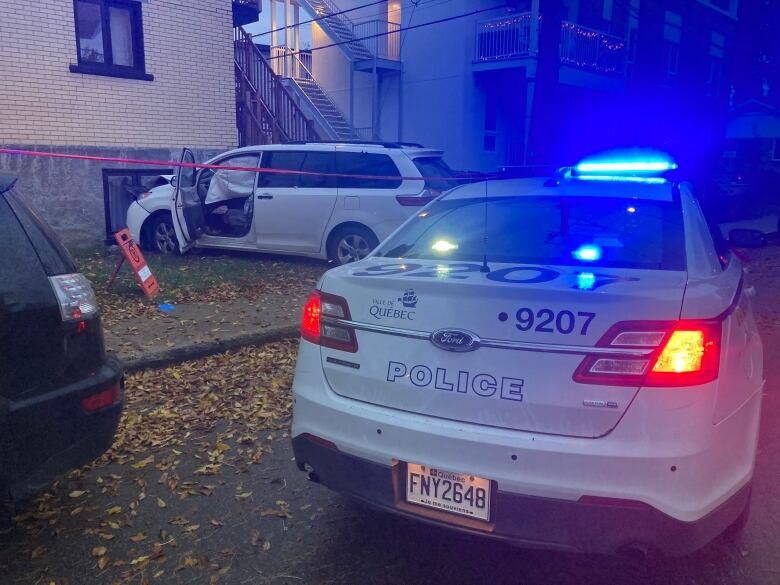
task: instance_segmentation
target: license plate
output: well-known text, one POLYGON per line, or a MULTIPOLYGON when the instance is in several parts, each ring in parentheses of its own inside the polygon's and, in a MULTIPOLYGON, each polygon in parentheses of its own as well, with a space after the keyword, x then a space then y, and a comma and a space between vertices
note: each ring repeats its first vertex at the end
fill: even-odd
POLYGON ((412 503, 464 516, 486 520, 490 519, 490 480, 460 473, 456 473, 412 463, 407 463, 406 501, 412 503))

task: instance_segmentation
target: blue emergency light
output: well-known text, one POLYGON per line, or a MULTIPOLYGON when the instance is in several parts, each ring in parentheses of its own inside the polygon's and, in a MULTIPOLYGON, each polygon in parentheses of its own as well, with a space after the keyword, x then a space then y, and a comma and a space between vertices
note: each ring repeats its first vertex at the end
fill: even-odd
POLYGON ((585 181, 601 181, 624 182, 651 184, 663 184, 667 182, 665 174, 678 168, 677 164, 664 154, 656 151, 644 152, 635 152, 629 153, 612 153, 612 156, 601 155, 581 161, 567 172, 568 178, 585 181))
POLYGON ((602 256, 602 250, 600 246, 593 244, 583 244, 572 252, 572 256, 577 260, 584 262, 591 262, 598 261, 602 256))
POLYGON ((612 174, 629 173, 661 173, 676 169, 677 165, 673 162, 669 161, 611 161, 609 162, 583 162, 576 165, 575 170, 579 173, 608 173, 612 174))

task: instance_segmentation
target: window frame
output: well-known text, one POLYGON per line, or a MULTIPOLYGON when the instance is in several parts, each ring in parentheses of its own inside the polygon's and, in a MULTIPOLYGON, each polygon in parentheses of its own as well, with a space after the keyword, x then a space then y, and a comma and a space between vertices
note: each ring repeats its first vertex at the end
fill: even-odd
POLYGON ((76 73, 152 81, 154 76, 146 72, 142 3, 137 0, 73 0, 73 10, 77 60, 77 64, 70 64, 70 72, 76 73), (99 7, 103 40, 104 63, 99 63, 82 60, 81 39, 79 28, 78 9, 79 3, 91 4, 99 7), (131 20, 131 30, 133 45, 133 56, 134 66, 116 65, 113 60, 113 52, 110 21, 110 11, 112 7, 129 10, 131 20))

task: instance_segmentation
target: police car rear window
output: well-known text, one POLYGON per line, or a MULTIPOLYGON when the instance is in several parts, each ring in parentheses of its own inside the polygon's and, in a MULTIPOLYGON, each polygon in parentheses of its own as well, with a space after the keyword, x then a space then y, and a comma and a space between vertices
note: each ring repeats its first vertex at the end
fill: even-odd
POLYGON ((669 270, 684 270, 686 265, 682 214, 678 200, 670 202, 601 197, 516 196, 484 198, 440 200, 425 209, 402 230, 383 244, 376 255, 396 258, 480 262, 486 253, 488 261, 494 262, 669 270))

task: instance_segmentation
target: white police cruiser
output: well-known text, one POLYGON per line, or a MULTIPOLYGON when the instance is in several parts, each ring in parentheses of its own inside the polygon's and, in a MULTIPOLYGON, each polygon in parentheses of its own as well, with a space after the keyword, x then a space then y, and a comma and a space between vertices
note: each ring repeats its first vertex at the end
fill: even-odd
MULTIPOLYGON (((747 519, 763 389, 762 348, 749 302, 755 290, 746 283, 742 263, 703 215, 690 187, 668 175, 675 163, 659 160, 584 162, 552 179, 509 179, 461 186, 436 199, 402 226, 365 260, 326 272, 304 308, 300 349, 294 384, 293 446, 297 463, 315 481, 389 511, 462 530, 534 546, 601 553, 651 549, 678 556, 693 551, 728 529, 739 530, 747 519)), ((751 244, 753 233, 733 233, 734 245, 751 244)))

